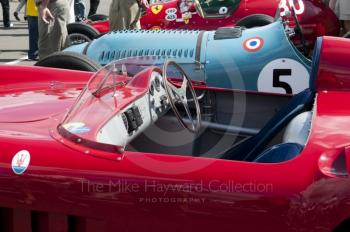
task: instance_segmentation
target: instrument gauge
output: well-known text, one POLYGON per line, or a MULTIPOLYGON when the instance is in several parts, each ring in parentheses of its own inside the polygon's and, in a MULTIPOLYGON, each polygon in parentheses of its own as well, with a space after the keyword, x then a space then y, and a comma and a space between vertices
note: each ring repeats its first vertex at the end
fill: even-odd
POLYGON ((152 95, 153 97, 154 93, 154 89, 155 89, 154 85, 155 85, 153 81, 152 80, 149 90, 150 95, 152 95))
POLYGON ((154 81, 155 85, 155 88, 159 93, 161 85, 161 81, 160 81, 159 77, 156 77, 154 81))

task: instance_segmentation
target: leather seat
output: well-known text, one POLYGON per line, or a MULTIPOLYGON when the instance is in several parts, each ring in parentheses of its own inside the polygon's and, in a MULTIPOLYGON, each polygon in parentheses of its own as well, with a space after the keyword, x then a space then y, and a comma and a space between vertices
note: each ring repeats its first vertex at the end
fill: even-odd
POLYGON ((304 147, 307 142, 310 132, 312 117, 312 111, 306 111, 296 116, 288 125, 284 133, 283 140, 282 144, 275 145, 267 149, 256 158, 253 162, 266 163, 278 163, 287 161, 292 159, 299 155, 302 151, 304 147))
POLYGON ((237 146, 234 147, 225 152, 222 158, 224 159, 252 161, 256 159, 260 153, 264 150, 266 146, 293 118, 300 114, 313 104, 314 97, 314 93, 309 89, 305 89, 305 90, 294 96, 289 100, 287 104, 282 107, 264 127, 260 130, 258 134, 245 141, 237 146))

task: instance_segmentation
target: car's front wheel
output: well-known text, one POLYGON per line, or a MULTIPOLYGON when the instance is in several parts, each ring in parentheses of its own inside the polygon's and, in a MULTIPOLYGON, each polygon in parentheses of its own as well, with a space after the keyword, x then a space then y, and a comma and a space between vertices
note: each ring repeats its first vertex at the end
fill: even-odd
POLYGON ((69 69, 73 70, 86 71, 95 72, 99 70, 102 66, 98 64, 94 61, 90 59, 86 56, 78 53, 70 52, 56 52, 49 56, 48 56, 41 60, 36 63, 35 66, 50 67, 54 68, 69 69))
POLYGON ((68 35, 70 42, 71 45, 74 45, 86 42, 88 42, 94 39, 100 35, 100 33, 94 28, 91 25, 83 23, 72 23, 67 25, 68 35))
POLYGON ((72 45, 82 44, 81 43, 89 42, 92 40, 89 37, 83 34, 79 33, 73 33, 68 35, 70 47, 72 45))

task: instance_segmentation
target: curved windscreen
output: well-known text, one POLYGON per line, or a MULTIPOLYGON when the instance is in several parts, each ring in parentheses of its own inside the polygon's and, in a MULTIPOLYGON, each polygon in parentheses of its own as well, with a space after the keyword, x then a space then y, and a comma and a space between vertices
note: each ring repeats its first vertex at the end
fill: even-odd
MULTIPOLYGON (((116 115, 127 107, 134 103, 139 97, 144 95, 149 91, 149 87, 139 87, 137 83, 140 80, 136 76, 149 78, 149 72, 151 66, 161 73, 165 59, 164 57, 150 56, 145 57, 134 57, 121 60, 115 61, 107 65, 93 75, 79 96, 75 103, 68 112, 59 126, 59 133, 64 137, 74 142, 79 141, 79 144, 89 145, 96 149, 101 149, 101 144, 97 140, 101 128, 116 115)), ((192 64, 187 64, 186 68, 194 69, 201 66, 197 64, 194 60, 192 64)), ((177 78, 178 72, 170 70, 166 73, 173 78, 177 78)), ((127 140, 121 140, 124 142, 118 143, 118 146, 125 147, 127 140)), ((107 151, 114 151, 113 149, 107 151)))
POLYGON ((130 88, 123 88, 129 84, 133 77, 152 66, 162 66, 164 59, 160 57, 134 57, 112 62, 104 67, 92 76, 75 103, 66 115, 60 125, 61 135, 75 135, 71 138, 79 137, 79 140, 93 141, 96 142, 96 138, 99 128, 115 114, 119 110, 124 107, 123 104, 133 100, 135 96, 139 95, 138 89, 134 89, 130 92, 130 88))
POLYGON ((196 9, 199 15, 204 18, 221 18, 226 17, 230 15, 239 7, 241 0, 194 0, 196 9))

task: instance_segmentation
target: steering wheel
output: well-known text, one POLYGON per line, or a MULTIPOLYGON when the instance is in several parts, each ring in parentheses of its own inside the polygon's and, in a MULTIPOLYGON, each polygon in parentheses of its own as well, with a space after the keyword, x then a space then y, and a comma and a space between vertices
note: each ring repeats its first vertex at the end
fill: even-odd
POLYGON ((303 33, 302 28, 300 24, 299 20, 296 14, 293 6, 291 6, 291 12, 296 24, 296 27, 295 32, 299 34, 301 39, 302 47, 304 55, 308 56, 308 50, 306 45, 306 41, 303 33))
POLYGON ((199 103, 194 89, 190 79, 181 67, 175 61, 171 60, 167 60, 164 64, 163 69, 163 82, 165 86, 165 90, 169 100, 171 106, 178 120, 183 127, 187 129, 191 132, 194 133, 198 132, 201 126, 201 115, 199 103), (181 84, 180 88, 170 81, 167 76, 168 66, 170 65, 175 68, 179 71, 183 78, 182 84, 181 84), (196 118, 193 117, 190 110, 188 104, 187 91, 188 89, 193 99, 192 101, 194 102, 196 110, 196 118), (190 126, 184 122, 184 119, 175 103, 181 103, 185 110, 186 114, 190 121, 190 126))

